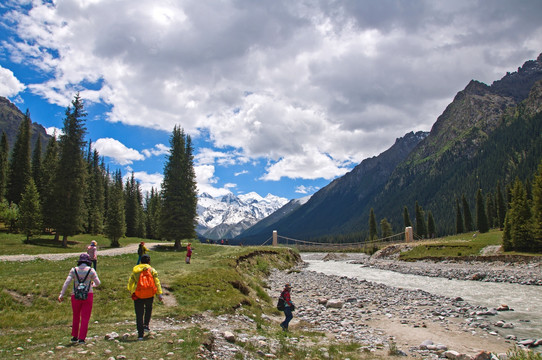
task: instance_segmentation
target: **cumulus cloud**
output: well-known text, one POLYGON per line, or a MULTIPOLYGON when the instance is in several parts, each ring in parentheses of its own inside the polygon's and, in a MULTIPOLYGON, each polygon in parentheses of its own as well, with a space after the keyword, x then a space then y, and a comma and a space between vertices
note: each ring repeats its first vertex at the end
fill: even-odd
POLYGON ((141 151, 146 158, 148 158, 152 156, 158 156, 166 154, 169 154, 170 148, 167 146, 163 144, 156 144, 154 148, 149 149, 145 149, 141 151))
POLYGON ((228 187, 225 186, 221 188, 216 187, 217 182, 218 184, 218 179, 215 175, 215 165, 195 165, 194 168, 196 176, 197 188, 199 194, 203 193, 207 193, 214 197, 222 196, 231 193, 228 187))
POLYGON ((301 186, 297 186, 295 190, 296 193, 305 194, 311 194, 319 190, 319 187, 311 186, 299 185, 301 186))
POLYGON ((102 138, 93 143, 93 148, 97 150, 101 155, 106 156, 112 159, 116 163, 120 165, 128 165, 133 163, 133 161, 140 161, 145 159, 145 156, 136 150, 127 147, 119 141, 115 139, 109 138, 102 138))
POLYGON ((55 135, 57 138, 58 139, 60 135, 64 134, 63 133, 63 129, 62 129, 55 127, 48 127, 45 129, 47 134, 51 136, 55 135))
POLYGON ((16 95, 25 89, 25 85, 16 78, 11 70, 4 68, 0 65, 0 96, 11 97, 16 95))
MULTIPOLYGON (((144 171, 136 171, 138 172, 133 172, 135 180, 140 184, 140 188, 144 196, 150 192, 153 187, 155 191, 161 191, 161 184, 163 180, 163 175, 158 173, 150 174, 144 171)), ((132 172, 129 172, 124 175, 123 180, 124 182, 132 176, 132 172)))
MULTIPOLYGON (((31 64, 50 76, 50 80, 27 85, 30 90, 56 104, 66 107, 77 89, 85 99, 109 105, 108 121, 169 131, 179 122, 190 135, 208 134, 214 146, 225 149, 222 153, 204 150, 195 156, 203 171, 209 163, 224 166, 263 159, 269 162, 264 180, 278 180, 282 177, 312 179, 340 176, 364 158, 378 154, 393 144, 394 140, 412 130, 428 130, 456 93, 472 79, 490 82, 542 52, 542 2, 536 0, 517 3, 504 1, 475 2, 468 0, 448 2, 420 1, 399 5, 394 1, 293 2, 288 0, 268 2, 235 1, 210 3, 198 0, 175 2, 167 0, 139 1, 120 0, 115 2, 66 0, 57 2, 34 0, 31 11, 14 9, 8 19, 21 40, 3 43, 13 60, 31 64)), ((125 164, 160 153, 160 148, 147 149, 139 153, 107 140, 112 157, 125 164)), ((212 184, 211 174, 201 186, 212 184)), ((10 91, 20 91, 16 84, 9 86, 10 91)))

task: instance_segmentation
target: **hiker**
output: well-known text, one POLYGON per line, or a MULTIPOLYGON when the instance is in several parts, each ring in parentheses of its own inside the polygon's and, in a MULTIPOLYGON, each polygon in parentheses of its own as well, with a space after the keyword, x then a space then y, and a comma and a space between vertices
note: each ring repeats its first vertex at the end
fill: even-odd
POLYGON ((185 260, 186 264, 190 264, 192 254, 192 250, 191 243, 189 243, 187 245, 187 249, 186 258, 185 260))
POLYGON ((64 283, 58 299, 59 302, 62 302, 65 293, 69 284, 73 281, 73 292, 71 296, 72 315, 72 337, 71 342, 74 343, 84 344, 88 330, 88 325, 92 310, 93 300, 93 287, 100 285, 100 281, 95 270, 91 268, 91 259, 87 253, 81 254, 77 263, 77 267, 71 269, 64 283))
POLYGON ((141 264, 135 266, 129 279, 127 287, 131 294, 134 301, 134 305, 136 316, 136 323, 138 334, 138 340, 143 340, 144 332, 149 332, 150 330, 149 325, 152 313, 152 307, 155 294, 158 294, 159 301, 162 301, 162 290, 157 271, 150 266, 150 256, 146 254, 141 256, 141 264))
POLYGON ((291 300, 290 293, 291 287, 290 283, 286 283, 284 289, 279 296, 283 299, 284 299, 285 305, 284 309, 285 319, 280 325, 284 331, 288 331, 289 322, 291 321, 293 317, 292 312, 296 308, 291 300))
POLYGON ((87 247, 87 253, 89 256, 93 265, 93 267, 96 271, 97 259, 97 242, 94 240, 92 240, 90 246, 87 247))
POLYGON ((137 264, 138 266, 141 262, 141 260, 142 256, 146 254, 148 250, 145 246, 145 244, 146 243, 142 242, 139 244, 138 251, 138 259, 137 264))

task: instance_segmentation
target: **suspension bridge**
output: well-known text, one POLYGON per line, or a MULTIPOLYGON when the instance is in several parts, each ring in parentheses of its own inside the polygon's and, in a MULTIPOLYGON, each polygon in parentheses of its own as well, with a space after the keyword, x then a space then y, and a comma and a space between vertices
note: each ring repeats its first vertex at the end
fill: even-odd
POLYGON ((340 250, 353 249, 360 249, 371 246, 376 246, 385 244, 410 242, 414 241, 415 234, 413 232, 412 227, 408 227, 402 232, 389 236, 368 241, 362 241, 346 243, 340 243, 318 242, 302 240, 279 235, 277 231, 273 231, 272 236, 267 239, 261 246, 270 245, 275 246, 282 245, 296 247, 302 250, 319 248, 326 249, 340 250))

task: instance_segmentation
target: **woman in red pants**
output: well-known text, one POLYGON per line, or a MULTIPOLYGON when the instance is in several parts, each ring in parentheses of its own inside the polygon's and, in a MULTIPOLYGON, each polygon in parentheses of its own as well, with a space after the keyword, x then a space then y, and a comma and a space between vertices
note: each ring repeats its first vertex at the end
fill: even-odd
POLYGON ((72 320, 72 342, 77 343, 84 344, 88 330, 88 326, 92 310, 93 300, 93 287, 100 285, 100 281, 95 270, 91 268, 92 262, 88 254, 85 253, 80 255, 77 266, 71 269, 59 295, 58 301, 62 303, 65 291, 73 280, 73 291, 71 297, 71 302, 73 315, 72 320))

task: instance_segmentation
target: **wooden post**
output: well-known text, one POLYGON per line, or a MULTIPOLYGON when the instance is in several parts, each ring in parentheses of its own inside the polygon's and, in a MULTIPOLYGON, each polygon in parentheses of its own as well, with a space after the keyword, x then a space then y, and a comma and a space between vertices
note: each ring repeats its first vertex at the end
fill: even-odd
POLYGON ((278 238, 277 231, 275 230, 273 231, 272 244, 273 246, 277 246, 278 244, 278 238))
POLYGON ((406 227, 405 230, 405 242, 407 242, 408 243, 413 241, 413 231, 412 227, 406 227))

